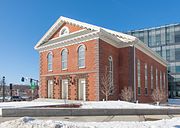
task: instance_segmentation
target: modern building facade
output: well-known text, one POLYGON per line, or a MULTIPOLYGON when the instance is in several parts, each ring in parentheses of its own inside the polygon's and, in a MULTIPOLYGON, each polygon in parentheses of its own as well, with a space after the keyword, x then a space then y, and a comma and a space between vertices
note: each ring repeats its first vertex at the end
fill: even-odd
POLYGON ((159 88, 167 93, 167 62, 164 60, 144 44, 136 37, 125 34, 100 27, 64 17, 60 17, 40 40, 34 48, 40 53, 40 97, 45 98, 67 99, 72 100, 82 100, 87 101, 92 100, 97 101, 105 99, 105 96, 102 91, 104 74, 108 73, 108 81, 110 85, 109 89, 111 89, 109 99, 112 100, 118 100, 121 92, 124 86, 132 88, 133 92, 133 100, 141 102, 152 102, 151 94, 155 88, 159 88))
POLYGON ((137 37, 154 51, 156 52, 162 57, 166 60, 168 61, 168 76, 169 96, 173 98, 178 97, 180 97, 180 24, 170 24, 172 25, 167 25, 153 28, 149 28, 138 30, 129 31, 128 34, 132 35, 137 37))

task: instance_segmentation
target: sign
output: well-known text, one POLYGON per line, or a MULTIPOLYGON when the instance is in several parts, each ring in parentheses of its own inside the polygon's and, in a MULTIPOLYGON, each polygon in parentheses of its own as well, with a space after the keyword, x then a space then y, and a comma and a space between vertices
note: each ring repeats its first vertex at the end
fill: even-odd
POLYGON ((30 86, 32 90, 34 90, 36 86, 35 83, 36 82, 31 82, 31 86, 30 86))

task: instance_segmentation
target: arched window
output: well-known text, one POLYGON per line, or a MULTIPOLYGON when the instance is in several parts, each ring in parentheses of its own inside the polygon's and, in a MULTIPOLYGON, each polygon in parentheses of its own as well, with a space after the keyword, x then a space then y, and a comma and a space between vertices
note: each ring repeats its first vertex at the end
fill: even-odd
POLYGON ((80 47, 79 45, 78 52, 78 64, 79 68, 84 68, 85 66, 85 47, 86 46, 82 45, 80 47))
POLYGON ((68 60, 67 56, 68 52, 67 49, 63 49, 61 55, 61 60, 62 70, 66 70, 67 68, 67 58, 68 60))
POLYGON ((65 26, 60 30, 59 35, 60 36, 69 34, 69 30, 68 27, 65 26))
MULTIPOLYGON (((113 60, 112 56, 109 56, 108 60, 109 62, 109 75, 110 85, 111 89, 113 89, 113 60)), ((114 90, 110 90, 111 93, 113 93, 113 91, 114 90)))
POLYGON ((51 51, 49 54, 48 52, 47 61, 48 67, 48 71, 52 71, 52 61, 53 57, 51 51))

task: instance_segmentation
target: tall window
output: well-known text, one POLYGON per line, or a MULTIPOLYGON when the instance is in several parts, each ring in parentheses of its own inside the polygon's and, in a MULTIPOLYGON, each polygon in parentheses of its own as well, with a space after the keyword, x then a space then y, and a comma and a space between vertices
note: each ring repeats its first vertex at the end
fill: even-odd
POLYGON ((158 70, 156 68, 156 90, 158 87, 158 70))
POLYGON ((153 66, 151 66, 151 90, 153 90, 153 84, 154 80, 153 73, 153 66))
POLYGON ((162 72, 160 70, 160 89, 162 89, 162 72))
POLYGON ((86 46, 82 45, 78 48, 78 64, 79 68, 84 68, 85 66, 85 47, 86 46))
POLYGON ((61 60, 62 70, 66 70, 67 68, 67 56, 68 52, 67 49, 64 49, 61 54, 61 60))
POLYGON ((164 72, 164 90, 166 87, 166 76, 164 72))
MULTIPOLYGON (((114 88, 113 87, 113 60, 112 56, 109 56, 108 61, 109 59, 109 75, 110 79, 109 77, 110 83, 110 89, 114 88)), ((110 90, 111 93, 113 93, 113 90, 110 90)))
POLYGON ((145 64, 145 93, 147 96, 148 92, 148 77, 147 68, 147 64, 145 64))
POLYGON ((140 60, 138 58, 137 66, 138 80, 138 95, 142 94, 141 93, 141 77, 140 64, 140 60))
POLYGON ((50 52, 47 57, 47 62, 48 60, 47 64, 48 62, 48 71, 52 71, 52 61, 53 57, 51 52, 50 52))

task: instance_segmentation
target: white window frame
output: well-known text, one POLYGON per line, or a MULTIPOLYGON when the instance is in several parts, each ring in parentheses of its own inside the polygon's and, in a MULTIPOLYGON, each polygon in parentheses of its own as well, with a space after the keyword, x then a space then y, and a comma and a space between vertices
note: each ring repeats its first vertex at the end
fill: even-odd
POLYGON ((158 69, 156 67, 156 90, 158 87, 158 69))
POLYGON ((69 28, 66 26, 64 26, 64 28, 63 26, 59 32, 59 35, 60 37, 65 36, 69 34, 69 28), (66 33, 62 34, 63 31, 68 31, 66 33))
POLYGON ((146 63, 145 65, 145 95, 148 95, 148 69, 146 68, 148 68, 146 63), (146 92, 147 90, 147 94, 146 92))
MULTIPOLYGON (((85 68, 85 62, 86 51, 86 47, 84 45, 80 45, 78 48, 78 67, 81 68, 85 68), (80 58, 80 48, 83 48, 84 50, 84 56, 80 58), (80 61, 83 60, 83 63, 84 65, 80 66, 80 61)), ((81 52, 83 52, 82 50, 81 52)))
POLYGON ((166 73, 164 73, 164 89, 166 89, 166 73))
POLYGON ((64 97, 63 96, 67 97, 65 99, 68 100, 68 92, 69 94, 68 90, 69 88, 68 83, 68 79, 62 79, 62 81, 61 86, 62 84, 61 89, 62 94, 61 95, 62 99, 64 99, 64 97), (64 91, 64 86, 65 88, 67 88, 67 92, 66 93, 62 92, 64 91), (64 84, 63 86, 64 83, 67 84, 67 87, 66 87, 65 86, 64 84))
POLYGON ((109 64, 109 72, 110 76, 109 74, 110 77, 109 81, 110 79, 110 85, 111 83, 110 88, 111 89, 112 89, 111 91, 110 89, 110 94, 113 94, 114 92, 114 91, 113 87, 114 89, 113 85, 114 86, 113 82, 114 84, 113 75, 113 60, 112 56, 109 56, 108 60, 109 64))
POLYGON ((154 81, 153 70, 153 66, 151 66, 151 87, 152 91, 154 87, 154 81))
POLYGON ((141 95, 141 67, 140 69, 141 65, 139 58, 137 61, 137 69, 138 83, 138 95, 141 95))
POLYGON ((160 88, 162 91, 162 72, 160 70, 160 88))
POLYGON ((67 49, 63 49, 61 53, 61 68, 62 70, 67 70, 67 67, 68 67, 68 50, 67 49), (66 55, 65 58, 63 56, 64 53, 66 55), (66 66, 64 68, 63 65, 65 63, 66 66), (65 59, 63 60, 63 59, 65 59))
POLYGON ((53 69, 53 56, 52 52, 49 52, 47 55, 47 67, 48 71, 52 71, 53 69), (51 54, 51 60, 50 60, 49 56, 50 57, 51 54))

